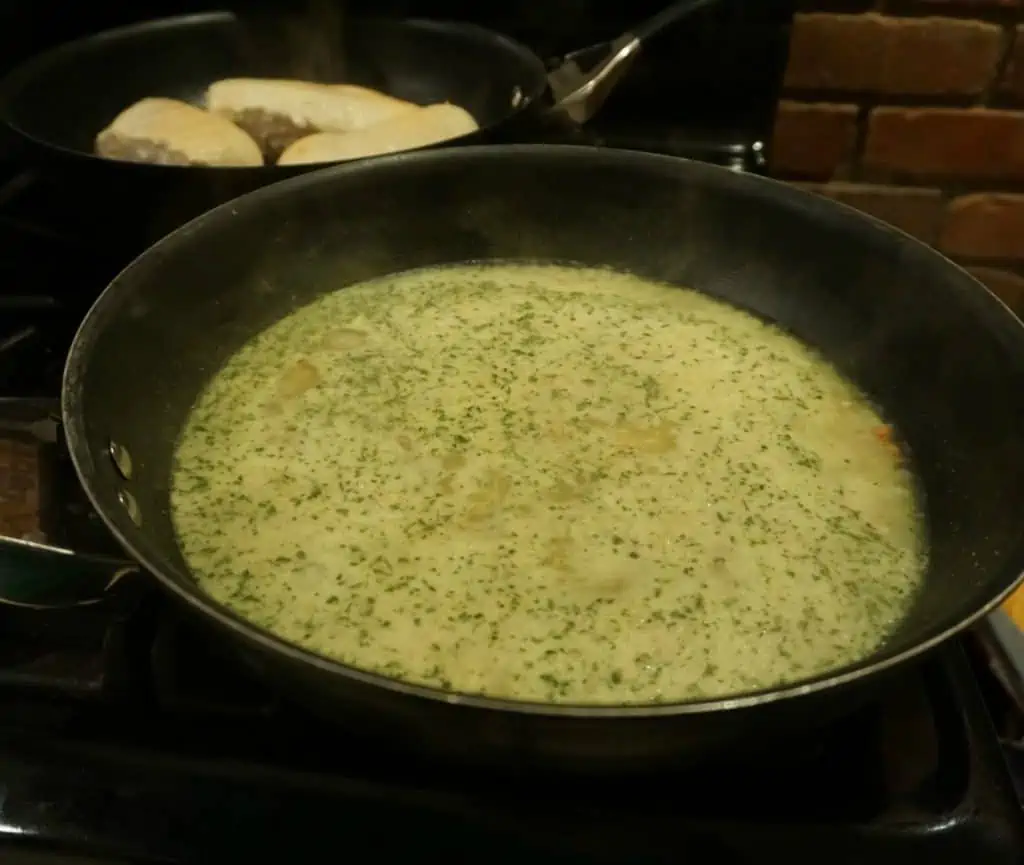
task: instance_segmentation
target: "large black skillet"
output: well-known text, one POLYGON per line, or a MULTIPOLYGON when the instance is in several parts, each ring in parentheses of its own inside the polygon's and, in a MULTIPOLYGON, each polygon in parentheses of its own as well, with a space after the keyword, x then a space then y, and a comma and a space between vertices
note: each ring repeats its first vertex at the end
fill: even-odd
POLYGON ((465 23, 418 20, 350 18, 341 16, 333 4, 315 3, 307 15, 206 13, 149 21, 96 34, 58 47, 27 61, 0 83, 0 123, 30 162, 41 166, 95 213, 92 221, 107 247, 116 243, 135 254, 168 231, 213 206, 268 183, 310 170, 309 166, 246 168, 158 166, 114 162, 92 154, 95 136, 122 110, 145 96, 164 96, 198 103, 210 82, 226 77, 278 77, 363 84, 420 104, 449 101, 468 109, 478 121, 481 130, 451 143, 476 144, 563 136, 594 114, 648 39, 715 0, 676 0, 614 41, 572 53, 551 71, 525 46, 492 30, 465 23))
MULTIPOLYGON (((180 228, 136 260, 105 290, 81 326, 67 361, 63 389, 63 417, 69 449, 86 492, 125 550, 226 647, 274 685, 322 713, 425 752, 489 766, 597 771, 660 768, 815 724, 869 696, 895 671, 978 620, 1019 583, 1024 564, 1024 328, 1002 304, 966 273, 914 239, 839 205, 775 182, 694 162, 640 153, 547 145, 438 149, 335 167, 281 182, 221 206, 180 228), (779 322, 822 352, 877 401, 907 442, 925 499, 931 556, 926 585, 904 623, 876 655, 832 674, 781 689, 704 702, 625 708, 553 707, 450 694, 361 672, 298 649, 237 618, 197 588, 178 550, 168 513, 168 482, 176 438, 197 392, 232 353, 261 329, 323 293, 378 275, 439 263, 491 258, 563 260, 621 268, 706 292, 779 322)), ((79 600, 102 589, 99 570, 78 584, 79 600)), ((60 562, 61 553, 23 546, 20 554, 60 562)))

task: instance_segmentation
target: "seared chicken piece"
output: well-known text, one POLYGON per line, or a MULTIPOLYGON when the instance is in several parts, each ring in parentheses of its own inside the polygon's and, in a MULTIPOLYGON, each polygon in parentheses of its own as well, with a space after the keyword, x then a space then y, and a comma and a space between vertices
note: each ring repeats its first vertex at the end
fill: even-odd
POLYGON ((118 160, 167 165, 255 166, 263 165, 263 157, 257 144, 249 135, 228 120, 181 101, 163 98, 146 98, 125 109, 95 139, 95 152, 101 156, 118 160))
POLYGON ((456 105, 443 103, 424 107, 412 112, 406 112, 368 128, 350 133, 324 133, 311 135, 292 144, 280 157, 278 165, 292 165, 342 161, 412 149, 467 135, 479 128, 472 115, 456 105))
POLYGON ((252 135, 260 144, 266 154, 273 159, 296 140, 316 132, 347 132, 365 128, 416 108, 415 104, 355 85, 328 85, 294 80, 240 78, 217 81, 208 87, 205 98, 208 110, 231 120, 252 135))

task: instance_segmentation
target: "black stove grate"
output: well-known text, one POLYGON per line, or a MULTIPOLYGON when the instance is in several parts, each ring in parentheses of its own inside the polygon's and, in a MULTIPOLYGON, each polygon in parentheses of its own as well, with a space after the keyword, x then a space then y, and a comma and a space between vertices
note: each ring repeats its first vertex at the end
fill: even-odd
MULTIPOLYGON (((380 745, 352 739, 273 698, 207 649, 185 625, 142 588, 128 617, 113 616, 102 626, 82 620, 74 649, 98 660, 100 687, 75 694, 68 685, 83 669, 73 663, 25 688, 6 674, 0 679, 0 836, 13 846, 31 840, 96 856, 115 853, 133 862, 255 862, 288 856, 303 862, 362 833, 378 857, 466 860, 473 852, 503 861, 614 862, 754 862, 775 855, 799 861, 866 862, 948 861, 1017 862, 1024 847, 1019 808, 963 653, 955 644, 921 672, 899 683, 890 698, 824 730, 801 745, 674 776, 576 785, 525 779, 467 778, 440 767, 421 766, 380 745)), ((9 659, 7 642, 0 646, 0 663, 9 659)), ((54 646, 40 629, 41 645, 54 646)))

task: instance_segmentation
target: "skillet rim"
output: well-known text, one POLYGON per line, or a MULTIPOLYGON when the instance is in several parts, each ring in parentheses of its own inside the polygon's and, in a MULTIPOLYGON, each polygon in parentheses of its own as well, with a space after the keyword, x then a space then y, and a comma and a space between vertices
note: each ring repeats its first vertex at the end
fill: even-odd
POLYGON ((736 188, 771 198, 810 214, 839 220, 854 227, 859 224, 900 244, 926 264, 942 267, 976 297, 970 303, 1002 328, 1004 345, 1010 330, 1016 331, 1018 367, 1024 378, 1024 325, 1001 299, 970 273, 913 236, 849 206, 794 187, 782 181, 683 158, 629 150, 558 144, 520 144, 440 148, 400 153, 330 166, 274 183, 217 206, 174 230, 129 263, 104 289, 81 321, 69 350, 62 377, 61 411, 70 458, 88 499, 114 537, 127 553, 179 600, 232 633, 232 638, 257 643, 260 652, 283 655, 291 662, 312 666, 320 672, 405 696, 472 709, 557 719, 600 720, 698 716, 784 703, 883 674, 923 656, 987 616, 1024 582, 1024 527, 1007 555, 1009 572, 1001 580, 1005 585, 952 626, 895 654, 863 660, 828 673, 779 687, 742 692, 736 696, 696 701, 635 704, 563 704, 522 701, 446 691, 395 679, 336 661, 305 649, 249 622, 202 591, 188 572, 162 568, 124 536, 118 521, 100 504, 98 492, 87 476, 85 462, 92 458, 76 392, 80 368, 85 368, 93 340, 103 330, 97 320, 162 258, 187 245, 191 236, 212 225, 228 222, 241 211, 259 208, 264 202, 288 196, 308 187, 342 180, 350 174, 371 174, 457 160, 500 160, 516 156, 555 160, 587 158, 599 168, 602 162, 644 170, 675 178, 704 177, 719 189, 736 188))

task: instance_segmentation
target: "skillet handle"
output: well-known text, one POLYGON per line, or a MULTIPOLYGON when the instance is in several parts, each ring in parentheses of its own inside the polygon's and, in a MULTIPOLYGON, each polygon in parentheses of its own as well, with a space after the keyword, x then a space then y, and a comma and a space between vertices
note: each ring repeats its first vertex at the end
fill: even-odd
POLYGON ((578 124, 584 123, 596 114, 628 69, 646 41, 696 11, 720 0, 676 0, 655 15, 639 23, 610 43, 603 43, 570 53, 555 64, 548 77, 549 87, 554 97, 555 103, 551 110, 568 116, 578 124))
POLYGON ((718 0, 676 0, 665 8, 651 17, 633 27, 626 36, 631 35, 639 43, 644 43, 665 29, 710 3, 718 2, 718 0))
POLYGON ((85 605, 100 602, 125 577, 139 572, 139 566, 134 562, 111 557, 80 554, 68 549, 10 537, 0 537, 0 604, 33 609, 51 609, 85 605))

